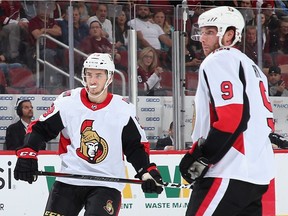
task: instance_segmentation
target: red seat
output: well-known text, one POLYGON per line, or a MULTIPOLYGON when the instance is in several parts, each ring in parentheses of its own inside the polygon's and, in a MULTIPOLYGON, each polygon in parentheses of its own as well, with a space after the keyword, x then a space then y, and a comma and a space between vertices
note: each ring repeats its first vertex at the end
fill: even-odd
POLYGON ((287 65, 288 63, 288 55, 286 54, 279 54, 275 56, 275 65, 287 65))
POLYGON ((22 94, 22 91, 18 89, 11 87, 7 86, 6 89, 6 93, 9 94, 22 94))
POLYGON ((194 73, 186 73, 185 75, 185 79, 186 95, 195 95, 196 89, 197 89, 198 81, 198 73, 196 72, 192 72, 194 73))
POLYGON ((170 71, 165 71, 161 73, 161 82, 160 82, 163 89, 172 90, 172 72, 170 71))
POLYGON ((24 93, 27 94, 48 94, 50 93, 47 89, 41 88, 34 87, 30 88, 25 88, 24 93))
POLYGON ((36 82, 33 75, 32 71, 27 68, 20 67, 18 68, 14 68, 10 69, 8 73, 9 79, 10 87, 17 88, 31 88, 36 86, 36 82))
POLYGON ((68 89, 63 87, 58 87, 53 89, 49 92, 54 95, 58 95, 64 92, 65 91, 69 90, 68 89))
POLYGON ((0 85, 3 85, 1 86, 6 87, 7 85, 7 84, 4 72, 1 70, 0 71, 0 85))
POLYGON ((288 84, 288 73, 282 73, 281 75, 284 82, 285 80, 286 87, 288 84))

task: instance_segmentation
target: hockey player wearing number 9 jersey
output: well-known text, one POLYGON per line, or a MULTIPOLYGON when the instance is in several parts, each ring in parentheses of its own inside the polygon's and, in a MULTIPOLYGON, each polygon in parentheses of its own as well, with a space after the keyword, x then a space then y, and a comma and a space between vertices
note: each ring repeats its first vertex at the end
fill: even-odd
POLYGON ((253 61, 233 46, 241 40, 241 36, 244 25, 244 20, 240 12, 234 8, 223 6, 208 10, 199 16, 198 22, 199 26, 199 35, 193 38, 199 38, 206 57, 200 67, 199 74, 199 80, 195 98, 196 118, 192 139, 195 142, 192 147, 184 156, 179 165, 182 177, 194 185, 185 216, 202 216, 245 215, 262 216, 262 195, 267 191, 269 183, 274 177, 274 156, 271 143, 268 136, 274 129, 272 110, 268 97, 268 88, 266 76, 253 61))
MULTIPOLYGON (((46 113, 41 115, 39 119, 31 123, 25 138, 24 145, 16 151, 18 157, 14 172, 15 179, 33 183, 37 178, 36 173, 38 169, 37 155, 41 141, 48 141, 54 138, 60 133, 59 152, 61 160, 61 172, 84 175, 91 175, 107 177, 125 178, 124 154, 127 161, 131 163, 137 172, 136 176, 144 181, 142 188, 144 192, 153 193, 161 193, 163 189, 161 176, 155 164, 149 162, 149 145, 144 132, 137 121, 135 106, 129 103, 120 96, 109 93, 107 88, 112 81, 115 68, 112 58, 109 54, 93 53, 84 61, 82 72, 82 76, 84 88, 78 88, 62 93, 54 102, 46 113)), ((57 177, 49 196, 44 215, 55 215, 76 216, 85 205, 85 215, 114 216, 118 215, 121 204, 121 193, 124 183, 65 178, 57 177)))

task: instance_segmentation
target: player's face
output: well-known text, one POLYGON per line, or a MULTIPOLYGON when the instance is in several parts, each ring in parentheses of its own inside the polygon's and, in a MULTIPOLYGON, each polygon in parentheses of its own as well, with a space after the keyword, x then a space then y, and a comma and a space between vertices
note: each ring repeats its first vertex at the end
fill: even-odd
POLYGON ((106 70, 98 69, 86 69, 85 77, 89 93, 93 95, 98 95, 103 89, 107 80, 107 74, 106 70))
POLYGON ((205 56, 207 56, 216 49, 220 47, 219 44, 219 36, 217 36, 217 28, 215 27, 203 27, 201 28, 200 37, 200 41, 202 45, 203 53, 204 51, 205 56))

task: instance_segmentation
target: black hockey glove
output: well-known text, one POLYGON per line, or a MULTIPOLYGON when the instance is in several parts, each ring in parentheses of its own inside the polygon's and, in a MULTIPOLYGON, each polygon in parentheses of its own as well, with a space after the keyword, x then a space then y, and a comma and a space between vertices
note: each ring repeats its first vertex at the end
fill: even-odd
POLYGON ((135 177, 140 179, 144 181, 141 186, 144 193, 154 193, 161 194, 163 190, 163 185, 162 178, 159 172, 155 163, 151 163, 147 168, 141 168, 135 176, 135 177))
POLYGON ((208 170, 208 161, 203 155, 201 151, 200 146, 205 140, 201 138, 197 141, 199 142, 194 143, 192 147, 184 156, 181 161, 179 165, 180 172, 182 176, 188 183, 192 184, 196 180, 203 177, 206 173, 208 170))
POLYGON ((269 136, 271 143, 275 144, 276 145, 280 148, 283 149, 287 149, 288 147, 288 141, 284 139, 284 137, 278 134, 274 133, 270 133, 269 136))
POLYGON ((17 161, 14 171, 14 178, 17 180, 21 180, 26 181, 30 184, 37 180, 37 173, 38 169, 37 152, 32 149, 28 147, 26 147, 16 151, 16 154, 18 158, 17 161))

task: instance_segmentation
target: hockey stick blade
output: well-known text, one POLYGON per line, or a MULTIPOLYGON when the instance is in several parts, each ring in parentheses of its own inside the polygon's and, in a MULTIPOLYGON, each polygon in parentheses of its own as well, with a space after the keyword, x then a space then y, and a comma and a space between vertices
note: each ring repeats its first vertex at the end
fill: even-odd
MULTIPOLYGON (((72 178, 89 180, 102 181, 112 182, 125 183, 138 184, 142 184, 144 181, 136 179, 126 179, 122 178, 104 177, 88 175, 72 174, 66 173, 54 172, 38 171, 37 174, 39 176, 50 176, 57 177, 72 178)), ((163 182, 163 186, 165 187, 172 188, 191 189, 193 188, 193 185, 188 184, 184 184, 174 183, 163 182)))

